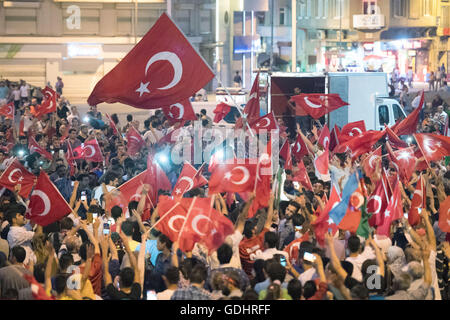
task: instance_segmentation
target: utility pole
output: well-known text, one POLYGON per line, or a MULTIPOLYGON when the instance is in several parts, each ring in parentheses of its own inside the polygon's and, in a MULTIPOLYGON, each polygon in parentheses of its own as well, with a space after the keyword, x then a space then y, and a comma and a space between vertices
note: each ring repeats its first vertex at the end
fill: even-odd
POLYGON ((340 16, 339 21, 340 19, 340 23, 339 27, 340 29, 339 36, 339 68, 341 69, 343 68, 342 63, 342 54, 341 50, 342 42, 342 1, 344 0, 339 0, 339 4, 340 8, 339 10, 340 16))

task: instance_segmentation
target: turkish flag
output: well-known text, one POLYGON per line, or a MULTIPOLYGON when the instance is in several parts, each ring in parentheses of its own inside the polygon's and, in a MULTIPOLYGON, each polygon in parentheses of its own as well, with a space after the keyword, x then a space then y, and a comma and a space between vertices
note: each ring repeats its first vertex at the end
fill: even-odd
POLYGON ((399 187, 400 183, 397 183, 392 196, 391 197, 386 209, 384 212, 384 219, 382 224, 378 227, 376 231, 378 235, 384 235, 390 237, 390 227, 391 223, 395 220, 401 219, 403 216, 403 209, 399 187))
POLYGON ((177 181, 174 187, 172 192, 172 196, 177 197, 181 197, 187 192, 191 190, 202 186, 207 184, 208 182, 205 177, 190 164, 189 163, 185 163, 177 181))
POLYGON ((332 111, 341 108, 349 103, 343 101, 338 94, 301 94, 292 97, 291 99, 296 103, 297 113, 299 108, 301 108, 307 113, 315 119, 317 119, 328 113, 332 111))
POLYGON ((179 237, 179 244, 181 251, 185 252, 192 251, 195 243, 200 243, 206 246, 210 252, 217 250, 224 242, 226 237, 234 232, 234 226, 232 222, 222 214, 213 208, 212 198, 199 198, 182 198, 181 201, 182 206, 187 210, 187 215, 184 227, 180 232, 179 237))
POLYGON ((269 201, 271 189, 271 179, 273 174, 272 169, 272 161, 271 163, 272 155, 272 141, 270 138, 267 143, 265 152, 262 152, 258 159, 256 174, 255 185, 254 189, 255 191, 255 198, 253 201, 248 213, 248 218, 252 218, 256 213, 258 209, 264 208, 269 205, 269 201))
POLYGON ((23 277, 30 285, 31 292, 34 299, 35 300, 54 300, 56 299, 52 296, 48 296, 45 290, 40 283, 38 283, 36 279, 30 274, 23 273, 22 275, 23 277))
POLYGON ((402 140, 393 132, 391 128, 390 128, 385 125, 385 126, 387 137, 391 145, 396 148, 406 148, 409 146, 406 142, 402 140))
POLYGON ((424 155, 427 161, 436 161, 442 159, 442 157, 450 155, 450 138, 442 135, 431 134, 425 133, 418 134, 414 134, 414 136, 420 149, 424 155))
POLYGON ((397 169, 398 172, 406 184, 411 178, 412 174, 415 170, 415 164, 417 159, 414 155, 414 147, 405 148, 395 151, 394 152, 389 142, 386 142, 386 145, 388 152, 389 157, 393 164, 397 169))
POLYGON ((0 177, 0 185, 14 192, 14 189, 17 184, 21 185, 20 193, 19 194, 22 198, 26 199, 28 198, 36 180, 36 176, 31 173, 15 158, 4 171, 0 177))
POLYGON ((450 233, 450 196, 447 196, 447 197, 444 202, 443 201, 440 205, 439 214, 439 219, 438 226, 443 232, 450 233))
POLYGON ((320 135, 318 139, 318 144, 325 148, 326 149, 330 150, 330 132, 328 126, 325 124, 323 128, 320 133, 320 135))
POLYGON ((197 120, 197 117, 193 109, 191 102, 187 99, 181 102, 173 104, 167 107, 163 107, 162 109, 166 117, 171 125, 175 123, 190 120, 197 120))
POLYGON ((422 91, 420 102, 418 107, 405 118, 403 120, 399 121, 394 125, 391 128, 393 132, 399 136, 402 135, 406 135, 415 133, 417 130, 417 125, 419 120, 420 114, 420 112, 424 104, 424 91, 422 91))
POLYGON ((330 141, 329 150, 332 151, 336 148, 335 147, 339 144, 339 139, 338 132, 339 130, 335 124, 334 128, 332 128, 330 136, 330 141))
MULTIPOLYGON (((259 86, 259 73, 258 73, 253 83, 250 93, 249 98, 243 111, 243 115, 246 119, 249 124, 254 123, 260 116, 260 104, 259 99, 260 101, 259 86)), ((235 126, 236 129, 243 127, 243 121, 242 117, 237 120, 235 126)))
POLYGON ((142 148, 144 145, 145 147, 145 142, 141 135, 134 127, 135 126, 130 126, 126 135, 127 139, 127 150, 129 155, 132 156, 136 155, 142 148))
POLYGON ((324 209, 320 211, 316 219, 312 224, 318 241, 322 247, 325 243, 325 233, 327 233, 329 229, 331 229, 333 236, 339 228, 330 217, 329 214, 332 208, 339 204, 341 200, 341 198, 334 185, 333 184, 329 200, 326 203, 324 209))
POLYGON ((220 102, 213 111, 213 112, 215 115, 213 121, 214 123, 218 123, 219 122, 227 116, 231 109, 231 106, 223 102, 220 102))
POLYGON ((43 94, 45 99, 47 100, 51 99, 55 99, 55 100, 61 96, 51 88, 47 86, 45 88, 41 90, 42 94, 43 94))
POLYGON ((292 150, 292 154, 295 158, 298 161, 302 160, 303 156, 308 155, 309 151, 308 150, 305 142, 300 134, 298 134, 297 137, 296 141, 293 146, 292 150))
MULTIPOLYGON (((380 146, 374 151, 365 158, 362 164, 364 169, 365 174, 370 177, 374 175, 376 168, 376 163, 377 161, 381 161, 382 151, 382 147, 380 146)), ((380 164, 379 170, 381 170, 381 166, 380 164)))
POLYGON ((97 162, 101 162, 104 160, 102 154, 101 149, 96 139, 92 139, 83 143, 79 146, 76 148, 72 150, 74 156, 75 157, 71 159, 84 159, 88 161, 97 162))
POLYGON ((358 136, 344 143, 339 144, 334 151, 336 153, 346 152, 348 147, 352 152, 352 158, 354 159, 363 154, 369 152, 372 148, 379 140, 385 136, 386 131, 381 131, 369 130, 358 136))
POLYGON ((239 158, 236 162, 238 163, 242 161, 244 164, 221 164, 213 167, 209 183, 209 190, 211 194, 221 192, 238 192, 253 191, 254 189, 256 174, 256 164, 247 164, 239 158))
POLYGON ((151 204, 153 207, 153 201, 151 201, 150 197, 152 194, 152 189, 157 188, 157 185, 153 185, 153 183, 151 175, 151 171, 148 169, 135 176, 118 187, 120 194, 120 203, 116 204, 120 206, 123 209, 124 213, 127 209, 129 202, 133 201, 137 201, 139 202, 142 196, 142 192, 144 184, 148 184, 150 187, 149 195, 147 195, 147 199, 145 209, 149 209, 151 204))
POLYGON ((77 164, 75 160, 74 159, 73 151, 70 143, 68 143, 67 146, 66 159, 67 159, 70 170, 70 174, 72 177, 75 173, 75 170, 77 166, 77 164))
POLYGON ((177 241, 179 233, 186 219, 187 211, 181 204, 180 202, 175 200, 170 197, 165 195, 160 195, 158 201, 157 210, 160 218, 155 226, 157 225, 157 229, 167 236, 173 242, 177 241))
POLYGON ((304 187, 309 190, 313 190, 312 184, 309 177, 307 170, 303 162, 303 160, 302 160, 298 162, 298 169, 294 174, 292 181, 295 181, 300 183, 304 187))
POLYGON ((151 197, 152 201, 156 201, 158 197, 158 190, 164 190, 169 191, 173 188, 165 172, 158 164, 154 159, 153 155, 149 153, 147 160, 147 170, 150 174, 146 177, 150 177, 150 183, 151 189, 149 193, 151 197))
POLYGON ((272 111, 271 113, 259 118, 250 124, 251 129, 254 129, 258 134, 259 130, 263 130, 263 129, 268 131, 273 130, 277 130, 278 128, 277 122, 274 116, 272 111))
POLYGON ((112 119, 108 113, 105 113, 106 116, 109 122, 109 124, 113 130, 113 134, 116 135, 120 134, 119 133, 118 131, 115 123, 112 119))
POLYGON ((287 138, 280 150, 279 154, 281 158, 285 160, 284 169, 288 170, 292 170, 293 167, 292 164, 291 147, 287 138))
POLYGON ((112 103, 119 102, 139 108, 146 109, 160 108, 162 106, 169 106, 189 98, 201 89, 214 77, 214 73, 201 57, 167 14, 163 13, 153 26, 142 39, 115 67, 98 82, 88 99, 88 105, 96 105, 102 102, 112 103))
POLYGON ((364 120, 359 120, 361 121, 352 122, 345 125, 342 129, 339 136, 339 141, 342 143, 350 140, 354 138, 363 134, 366 130, 365 124, 364 120))
POLYGON ((315 171, 316 177, 321 180, 326 182, 331 180, 329 170, 329 152, 330 151, 326 150, 320 155, 315 157, 314 161, 315 171))
POLYGON ((425 182, 423 178, 422 174, 421 174, 416 184, 416 189, 415 189, 411 203, 411 206, 408 215, 408 221, 410 225, 414 226, 420 223, 420 217, 419 208, 426 208, 426 199, 425 182))
POLYGON ((30 154, 32 154, 35 152, 36 152, 40 154, 46 158, 46 159, 51 160, 53 159, 52 155, 38 144, 33 137, 29 137, 29 146, 30 154))
POLYGON ((378 226, 383 224, 384 218, 383 212, 384 212, 388 204, 388 197, 387 187, 381 178, 376 185, 375 189, 372 193, 368 199, 367 204, 367 212, 373 214, 369 220, 369 225, 373 227, 378 226))
POLYGON ((52 98, 43 101, 42 104, 37 106, 35 110, 34 115, 35 117, 39 118, 45 114, 56 112, 57 107, 56 106, 56 97, 52 97, 52 98))
POLYGON ((28 206, 27 217, 33 222, 44 227, 52 223, 61 219, 73 211, 72 210, 44 171, 41 171, 34 189, 32 193, 31 192, 30 202, 28 206))
POLYGON ((4 105, 0 107, 0 116, 4 116, 6 118, 10 119, 14 119, 15 110, 14 103, 15 102, 11 102, 9 103, 4 105))

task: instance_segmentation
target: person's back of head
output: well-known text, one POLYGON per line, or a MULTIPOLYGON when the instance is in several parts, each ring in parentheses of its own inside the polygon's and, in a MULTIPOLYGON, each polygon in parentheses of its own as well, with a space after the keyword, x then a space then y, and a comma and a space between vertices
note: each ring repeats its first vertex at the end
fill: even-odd
POLYGON ((58 274, 54 279, 54 289, 58 295, 62 295, 65 291, 67 283, 68 278, 69 276, 65 274, 58 274))
POLYGON ((413 281, 412 277, 409 273, 403 272, 394 278, 394 285, 395 291, 399 291, 408 290, 410 286, 412 281, 413 281))
POLYGON ((242 300, 258 300, 259 298, 258 293, 253 289, 249 288, 243 293, 242 298, 242 300))
POLYGON ((180 279, 180 272, 178 268, 174 267, 169 267, 166 271, 164 275, 164 277, 167 281, 169 284, 174 285, 178 284, 178 283, 180 279))
POLYGON ((137 201, 130 201, 128 205, 128 210, 131 216, 133 210, 137 210, 137 209, 139 202, 137 201))
POLYGON ((126 267, 122 269, 119 274, 120 278, 120 287, 123 288, 130 288, 132 285, 134 281, 135 273, 133 269, 129 267, 126 267))
POLYGON ((268 249, 269 248, 276 248, 278 245, 279 238, 277 234, 277 233, 269 231, 265 233, 264 238, 264 242, 268 249))
POLYGON ((360 248, 360 240, 358 237, 358 236, 353 235, 349 237, 348 242, 348 248, 351 254, 352 253, 358 253, 358 252, 360 248))
POLYGON ((217 257, 221 265, 224 264, 228 264, 231 260, 233 253, 232 247, 226 243, 223 243, 217 250, 217 257))
POLYGON ((305 218, 300 214, 294 214, 292 217, 292 222, 295 228, 295 226, 302 226, 305 221, 305 218))
POLYGON ((273 263, 269 263, 267 266, 267 273, 272 282, 278 280, 282 283, 284 282, 286 274, 286 269, 279 262, 274 260, 273 263))
POLYGON ((264 300, 277 300, 281 298, 281 284, 276 281, 270 284, 266 290, 266 295, 264 300))
POLYGON ((133 231, 134 227, 132 222, 128 220, 127 220, 123 222, 121 226, 121 230, 126 236, 131 237, 133 235, 133 231))
POLYGON ((300 300, 302 296, 302 284, 300 280, 296 279, 291 279, 293 280, 289 281, 287 288, 288 293, 292 298, 294 300, 300 300))
POLYGON ((133 121, 133 115, 132 114, 128 114, 126 117, 127 121, 129 122, 133 121))
POLYGON ((41 284, 44 284, 45 280, 45 271, 46 265, 43 263, 38 263, 40 264, 36 264, 33 269, 33 275, 37 282, 41 284))
POLYGON ((316 284, 314 280, 308 280, 310 281, 306 281, 304 286, 303 287, 303 297, 306 299, 313 297, 317 290, 316 284))
POLYGON ((66 272, 69 267, 74 263, 72 254, 68 253, 63 253, 59 259, 59 264, 60 272, 66 272))
POLYGON ((111 214, 112 218, 116 221, 121 217, 123 212, 121 207, 119 206, 113 206, 111 209, 111 214))
POLYGON ((201 284, 206 280, 207 276, 207 270, 204 264, 202 263, 198 263, 198 264, 194 266, 190 274, 190 275, 189 279, 191 283, 196 284, 201 284))
POLYGON ((12 258, 13 258, 16 263, 22 263, 24 262, 26 257, 26 253, 25 249, 21 246, 16 246, 12 248, 11 253, 12 258))
POLYGON ((369 292, 367 288, 362 284, 357 284, 351 288, 350 293, 353 300, 368 300, 369 296, 369 292))
POLYGON ((412 261, 407 265, 408 267, 408 272, 411 276, 413 281, 416 280, 421 279, 424 275, 424 268, 421 263, 416 261, 412 261))
POLYGON ((68 217, 65 217, 61 219, 60 224, 60 229, 63 230, 67 230, 67 231, 72 229, 74 224, 72 219, 68 217))

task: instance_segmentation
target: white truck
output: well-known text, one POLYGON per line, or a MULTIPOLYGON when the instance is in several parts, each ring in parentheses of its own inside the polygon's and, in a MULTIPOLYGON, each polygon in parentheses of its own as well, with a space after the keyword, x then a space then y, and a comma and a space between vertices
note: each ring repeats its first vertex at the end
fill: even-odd
POLYGON ((288 103, 289 99, 294 95, 294 88, 298 87, 302 93, 337 93, 348 105, 332 112, 327 116, 326 122, 331 130, 335 124, 341 127, 348 123, 364 119, 367 130, 384 130, 384 124, 391 126, 401 117, 406 117, 405 112, 398 101, 388 97, 388 85, 386 73, 376 72, 369 72, 355 73, 351 72, 319 73, 299 73, 275 72, 270 74, 266 73, 264 78, 267 82, 268 93, 267 98, 268 112, 273 111, 276 116, 294 114, 288 103))

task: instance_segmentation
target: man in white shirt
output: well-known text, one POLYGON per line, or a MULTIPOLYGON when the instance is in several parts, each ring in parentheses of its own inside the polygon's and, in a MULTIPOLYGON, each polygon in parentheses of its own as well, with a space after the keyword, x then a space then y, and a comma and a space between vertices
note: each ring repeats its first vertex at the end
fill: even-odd
POLYGON ((158 129, 158 123, 157 121, 153 121, 150 125, 150 130, 149 130, 144 134, 143 138, 146 143, 155 144, 164 136, 161 130, 158 129))
MULTIPOLYGON (((174 292, 176 291, 178 287, 178 283, 180 279, 180 272, 178 268, 174 267, 169 267, 166 272, 162 277, 166 285, 167 289, 157 294, 156 297, 157 300, 170 300, 174 292)), ((147 299, 149 298, 148 296, 147 299)))
POLYGON ((262 252, 258 250, 255 255, 255 260, 261 259, 263 260, 267 260, 271 259, 276 255, 282 255, 286 258, 284 259, 289 259, 288 255, 285 251, 281 251, 277 249, 277 244, 278 246, 279 239, 278 235, 274 232, 265 232, 264 239, 264 246, 265 250, 262 252))
POLYGON ((350 236, 347 243, 348 248, 350 252, 349 256, 344 260, 353 264, 353 272, 351 276, 358 281, 362 282, 362 274, 361 269, 362 265, 366 260, 370 259, 374 259, 376 258, 375 254, 373 250, 369 245, 367 241, 363 252, 360 252, 361 246, 360 239, 356 236, 350 236))
POLYGON ((20 89, 20 95, 22 102, 22 103, 28 100, 29 96, 29 93, 30 87, 24 80, 21 84, 20 89))
POLYGON ((36 257, 32 249, 32 244, 31 242, 35 234, 42 233, 42 226, 37 226, 36 232, 26 230, 25 225, 26 224, 24 216, 26 209, 22 204, 11 204, 6 212, 6 217, 8 221, 11 226, 7 238, 8 242, 11 249, 17 246, 21 246, 25 249, 26 253, 26 257, 24 263, 26 266, 30 261, 36 262, 36 257))

